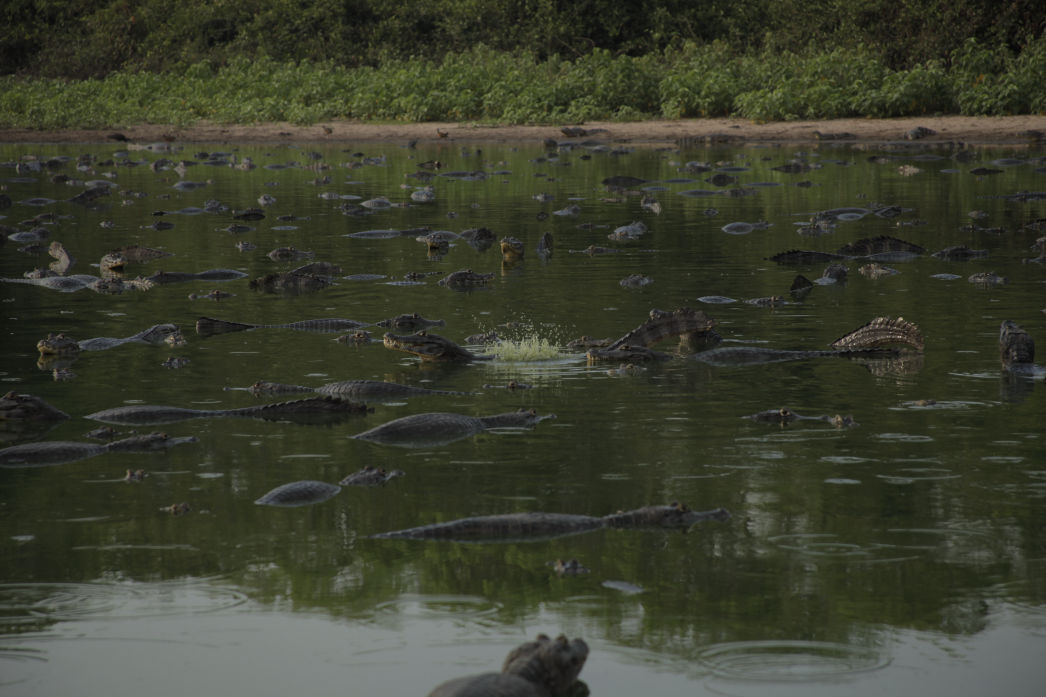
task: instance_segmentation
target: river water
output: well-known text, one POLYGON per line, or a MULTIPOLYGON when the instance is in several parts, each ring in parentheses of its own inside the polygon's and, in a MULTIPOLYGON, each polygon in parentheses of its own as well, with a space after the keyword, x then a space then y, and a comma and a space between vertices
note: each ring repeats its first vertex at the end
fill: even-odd
MULTIPOLYGON (((422 695, 447 677, 497 669, 508 650, 541 632, 583 637, 592 649, 582 677, 599 697, 639 695, 1039 695, 1046 673, 1046 384, 1001 372, 998 325, 1009 318, 1046 342, 1046 271, 1032 248, 1046 202, 1014 194, 1046 189, 1042 148, 952 150, 927 146, 697 147, 679 152, 597 143, 547 150, 446 142, 437 146, 276 144, 120 151, 120 145, 0 145, 0 180, 12 202, 0 222, 22 231, 42 227, 77 259, 69 273, 98 275, 97 261, 111 249, 134 244, 163 249, 173 256, 127 267, 126 276, 231 267, 247 275, 237 280, 170 283, 115 295, 1 283, 0 373, 5 389, 37 395, 73 417, 48 429, 3 431, 4 445, 36 440, 89 442, 90 412, 134 403, 220 410, 278 400, 235 390, 261 379, 312 386, 349 379, 376 379, 469 393, 372 404, 374 412, 329 425, 205 417, 155 427, 199 441, 151 455, 112 453, 54 466, 0 469, 0 685, 4 694, 281 694, 422 695), (581 335, 616 338, 643 322, 651 309, 700 308, 716 319, 724 345, 816 350, 877 316, 904 317, 922 328, 926 350, 899 363, 824 358, 739 367, 711 366, 685 354, 635 371, 587 360, 565 344, 581 335), (368 539, 374 533, 475 515, 536 511, 596 515, 675 500, 700 510, 725 507, 733 517, 679 530, 607 530, 554 539, 476 544, 368 539), (381 345, 335 342, 337 335, 272 328, 202 337, 194 328, 200 316, 264 325, 335 316, 368 323, 414 311, 447 324, 430 330, 455 341, 491 329, 509 341, 492 361, 432 366, 381 345), (400 416, 436 410, 486 416, 523 407, 556 416, 529 430, 499 429, 441 446, 397 449, 348 437, 400 416), (782 265, 769 258, 792 248, 826 251, 881 234, 922 246, 925 254, 882 262, 898 273, 871 279, 850 259, 848 281, 788 293, 797 274, 817 280, 828 262, 782 265), (126 344, 62 362, 67 380, 37 359, 36 342, 48 334, 123 337, 169 321, 185 333, 185 346, 126 344), (318 505, 280 509, 253 503, 272 488, 298 479, 334 482, 367 465, 405 471, 382 488, 349 487, 318 505), (456 232, 481 227, 525 242, 524 261, 503 265, 497 244, 483 252, 461 240, 437 256, 412 237, 353 234, 420 227, 456 232), (249 280, 311 261, 337 263, 333 286, 297 295, 251 290, 249 280), (853 428, 812 420, 781 426, 744 417, 781 406, 811 416, 853 415, 853 428), (113 193, 86 206, 67 201, 84 187, 51 181, 54 174, 113 183, 113 193), (410 203, 415 171, 433 172, 434 202, 356 210, 366 200, 410 203), (466 268, 495 275, 488 286, 463 293, 437 285, 441 276, 466 268), (630 188, 659 200, 660 214, 601 185, 611 175, 642 178, 630 188), (820 235, 800 234, 815 212, 854 208, 820 235), (930 254, 961 243, 988 256, 957 262, 930 254), (259 221, 233 219, 265 193, 275 198, 259 221), (612 242, 607 235, 636 220, 648 228, 636 241, 612 242), (548 562, 576 558, 590 573, 558 577, 548 562), (275 262, 266 253, 289 245, 315 256, 275 262), (1009 279, 1004 285, 971 284, 967 277, 989 270, 1009 279), (545 231, 555 240, 551 259, 535 254, 545 231), (743 301, 774 294, 784 299, 770 308, 743 301), (653 280, 639 289, 620 285, 632 273, 653 280), (37 171, 32 159, 71 158, 37 171), (147 472, 142 482, 123 481, 127 469, 147 472), (191 510, 176 516, 163 509, 184 501, 191 510), (189 162, 182 174, 156 161, 189 162), (160 365, 170 357, 188 359, 180 369, 160 365), (617 253, 581 253, 592 244, 617 253)), ((53 260, 10 239, 0 250, 0 277, 13 278, 53 260)))

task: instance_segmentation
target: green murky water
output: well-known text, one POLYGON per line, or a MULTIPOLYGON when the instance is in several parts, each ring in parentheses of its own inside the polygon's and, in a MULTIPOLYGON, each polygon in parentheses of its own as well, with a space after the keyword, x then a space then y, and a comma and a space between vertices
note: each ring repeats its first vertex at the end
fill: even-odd
MULTIPOLYGON (((293 692, 422 695, 446 677, 496 669, 507 650, 539 632, 584 637, 593 650, 582 676, 600 697, 638 694, 819 695, 1040 693, 1046 632, 1046 385, 1001 373, 996 339, 1001 320, 1012 319, 1046 342, 1046 268, 1027 262, 1046 203, 1013 194, 1046 189, 1041 151, 976 149, 968 162, 947 151, 827 148, 806 152, 807 171, 791 174, 774 169, 801 154, 791 148, 697 149, 685 152, 579 147, 551 157, 536 147, 408 149, 393 144, 344 149, 278 144, 268 148, 215 146, 114 157, 115 146, 0 145, 0 178, 13 205, 1 211, 5 226, 53 212, 43 227, 77 259, 69 273, 95 274, 103 253, 130 243, 162 248, 174 256, 127 268, 127 276, 232 267, 248 275, 239 281, 173 283, 117 295, 0 284, 0 374, 5 388, 38 395, 74 417, 44 432, 3 432, 6 445, 27 440, 85 440, 90 412, 135 402, 212 409, 264 403, 239 388, 261 379, 309 385, 364 378, 476 393, 374 404, 374 413, 326 426, 214 417, 163 425, 170 435, 195 435, 200 442, 155 455, 111 454, 51 467, 0 469, 0 684, 8 695, 111 692, 265 694, 293 692), (716 368, 684 356, 634 372, 587 361, 565 344, 578 336, 617 337, 641 323, 652 308, 699 307, 715 317, 725 342, 788 349, 818 349, 877 315, 902 316, 923 328, 926 351, 903 366, 832 359, 716 368), (366 539, 373 533, 473 515, 535 510, 596 515, 670 500, 733 512, 731 521, 703 523, 687 532, 605 530, 556 540, 476 545, 366 539), (338 343, 334 335, 270 329, 202 337, 193 328, 201 315, 262 325, 334 316, 369 323, 411 311, 447 324, 433 330, 456 341, 489 330, 527 346, 490 362, 432 367, 381 346, 338 343), (434 448, 398 449, 352 440, 348 436, 397 417, 430 410, 485 415, 524 407, 558 415, 530 430, 495 431, 434 448), (847 284, 819 285, 798 301, 788 291, 797 273, 816 280, 827 263, 783 267, 767 257, 792 248, 828 251, 875 235, 893 235, 927 249, 913 260, 883 262, 899 273, 872 280, 851 259, 847 284), (164 321, 179 325, 188 342, 181 347, 132 344, 85 354, 65 366, 76 377, 56 382, 34 347, 47 332, 122 338, 164 321), (317 506, 285 509, 256 506, 252 501, 279 484, 305 479, 335 482, 366 465, 405 470, 406 476, 374 489, 349 488, 317 506), (482 252, 460 240, 438 258, 410 236, 385 239, 353 233, 421 226, 458 232, 481 226, 526 243, 524 262, 503 267, 497 245, 482 252), (248 280, 314 260, 341 266, 331 287, 297 296, 253 291, 248 280), (417 162, 441 160, 435 202, 343 214, 375 196, 408 203, 417 162), (809 415, 852 414, 858 426, 841 430, 815 420, 780 426, 755 423, 744 416, 783 405, 809 415), (612 201, 600 181, 614 175, 638 176, 663 209, 654 215, 633 194, 612 201), (200 212, 211 199, 237 211, 254 205, 263 193, 277 199, 247 232, 231 233, 232 211, 200 212), (83 188, 50 181, 55 172, 118 186, 93 208, 66 201, 83 188), (844 207, 864 209, 817 238, 797 233, 815 212, 844 207), (488 287, 462 293, 436 285, 439 277, 464 268, 495 275, 488 287), (988 257, 962 262, 929 255, 957 243, 988 251, 988 257), (14 170, 29 155, 74 158, 56 170, 14 170), (607 240, 614 228, 639 220, 648 230, 632 243, 607 240), (591 573, 561 579, 546 563, 577 558, 591 573), (284 245, 315 253, 311 259, 273 262, 265 254, 284 245), (985 270, 1008 277, 1006 285, 985 288, 966 279, 985 270), (163 157, 196 162, 183 173, 147 166, 163 157), (251 156, 254 170, 201 163, 251 156), (555 239, 551 260, 534 253, 544 231, 555 239), (743 300, 781 294, 787 303, 763 308, 743 300), (737 235, 722 229, 737 222, 771 224, 737 235), (681 171, 688 160, 720 164, 710 172, 681 171), (77 172, 75 159, 84 152, 96 158, 91 171, 77 172), (640 289, 619 284, 632 273, 653 279, 640 289), (217 289, 235 294, 220 301, 188 298, 217 289), (718 172, 739 178, 723 188, 705 180, 718 172), (181 501, 192 511, 176 517, 160 509, 181 501), (620 251, 596 256, 578 252, 592 244, 620 251), (125 470, 147 470, 141 483, 123 482, 125 470), (171 355, 189 360, 178 370, 160 366, 171 355), (206 184, 189 192, 174 187, 180 180, 206 184), (501 389, 512 379, 533 389, 501 389)), ((10 240, 0 249, 0 276, 12 278, 52 260, 10 240)))

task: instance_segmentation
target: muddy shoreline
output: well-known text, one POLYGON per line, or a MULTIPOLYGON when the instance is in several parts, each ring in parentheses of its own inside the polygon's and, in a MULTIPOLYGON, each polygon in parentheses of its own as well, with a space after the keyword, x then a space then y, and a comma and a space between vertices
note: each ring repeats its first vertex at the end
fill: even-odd
MULTIPOLYGON (((849 134, 854 137, 845 142, 884 142, 904 140, 906 131, 921 125, 937 132, 922 140, 974 145, 1027 145, 1042 142, 1033 132, 1046 132, 1046 116, 1026 115, 994 117, 939 116, 890 119, 850 119, 757 123, 743 119, 697 119, 630 122, 592 122, 576 126, 587 131, 583 137, 605 142, 657 147, 710 142, 825 143, 824 135, 849 134)), ((566 139, 560 125, 510 126, 457 123, 375 124, 346 121, 333 121, 304 126, 278 122, 246 125, 201 123, 188 127, 148 124, 106 129, 64 129, 60 130, 0 129, 0 143, 115 143, 110 134, 119 133, 135 144, 165 141, 187 143, 247 143, 308 142, 337 144, 362 142, 417 143, 527 143, 566 139)))

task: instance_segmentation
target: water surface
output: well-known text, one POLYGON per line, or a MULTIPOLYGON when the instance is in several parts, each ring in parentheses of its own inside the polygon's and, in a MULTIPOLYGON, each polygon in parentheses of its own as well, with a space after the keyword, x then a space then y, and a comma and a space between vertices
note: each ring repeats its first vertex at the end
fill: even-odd
MULTIPOLYGON (((234 390, 262 379, 313 386, 347 379, 375 379, 473 393, 375 403, 373 413, 328 426, 241 419, 199 419, 162 425, 170 435, 196 435, 200 442, 155 455, 110 454, 52 467, 1 470, 0 679, 6 695, 83 691, 251 694, 299 691, 421 695, 445 678, 497 668, 507 650, 540 632, 584 637, 593 649, 583 676, 595 695, 673 694, 784 695, 919 693, 1039 695, 1043 677, 1046 517, 1045 385, 1000 372, 998 324, 1011 318, 1044 342, 1044 265, 1029 262, 1044 201, 1014 194, 1045 189, 1042 151, 979 149, 960 159, 949 149, 755 147, 633 151, 615 143, 546 152, 540 147, 338 147, 280 143, 270 147, 196 146, 169 152, 100 146, 4 145, 0 180, 12 202, 0 222, 22 231, 42 227, 78 260, 68 273, 96 274, 100 257, 130 243, 165 249, 173 256, 127 268, 126 276, 231 267, 248 275, 237 281, 175 283, 112 295, 4 283, 0 372, 5 388, 38 395, 74 417, 44 432, 3 432, 4 442, 84 440, 94 411, 136 402, 218 410, 272 401, 234 390), (618 337, 639 324, 652 308, 699 307, 715 317, 725 344, 816 350, 876 316, 902 316, 923 328, 927 349, 903 365, 830 359, 716 368, 684 356, 633 372, 593 363, 564 345, 578 336, 618 337), (555 540, 480 545, 367 539, 370 534, 467 516, 535 510, 594 515, 670 501, 731 510, 733 519, 680 531, 601 531, 555 540), (334 316, 370 323, 411 311, 447 323, 432 330, 456 341, 483 330, 560 347, 541 358, 431 367, 380 345, 341 344, 330 334, 268 329, 203 337, 193 329, 200 315, 263 325, 334 316), (524 407, 558 415, 530 430, 499 430, 437 447, 400 450, 348 437, 393 418, 430 410, 484 415, 524 407), (816 286, 801 299, 788 294, 797 273, 816 280, 827 263, 783 267, 768 257, 793 248, 828 251, 882 234, 924 246, 926 253, 906 261, 882 261, 899 273, 871 280, 850 259, 847 283, 816 286), (183 347, 131 344, 83 355, 64 366, 76 377, 57 382, 34 348, 48 332, 121 338, 165 321, 179 325, 188 340, 183 347), (307 479, 334 482, 366 465, 406 471, 383 488, 349 488, 316 507, 272 508, 252 503, 277 485, 307 479), (436 257, 412 237, 355 233, 421 227, 458 233, 478 226, 525 242, 524 261, 504 266, 497 246, 481 252, 461 240, 436 257), (297 295, 251 291, 248 281, 314 260, 342 268, 329 288, 297 295), (805 420, 780 428, 743 417, 783 406, 808 415, 853 415, 853 429, 805 420), (421 182, 404 175, 435 159, 434 202, 355 210, 378 196, 403 205, 421 182), (67 201, 83 188, 51 181, 54 174, 113 182, 113 194, 88 207, 67 201), (488 287, 463 293, 436 285, 439 277, 464 268, 496 275, 488 287), (815 212, 851 208, 826 235, 799 235, 815 212), (957 243, 988 251, 986 258, 950 262, 929 254, 957 243), (590 574, 558 578, 546 563, 560 558, 581 560, 590 574), (265 193, 275 198, 260 221, 233 219, 265 193), (626 193, 609 192, 601 181, 622 174, 646 180, 626 193), (607 235, 637 220, 647 227, 639 239, 614 243, 607 235), (33 158, 72 157, 54 169, 15 171, 33 158), (289 245, 314 257, 272 262, 267 252, 289 245), (966 280, 984 270, 1009 278, 1005 285, 985 287, 966 280), (552 233, 555 253, 545 261, 534 252, 544 232, 552 233), (183 173, 149 165, 163 158, 189 161, 183 173), (772 294, 787 301, 769 308, 742 302, 772 294), (632 273, 653 279, 640 289, 619 284, 632 273), (795 159, 812 167, 793 174, 774 169, 795 159), (660 200, 660 215, 640 205, 644 193, 660 200), (127 468, 147 471, 143 482, 123 482, 127 468), (706 181, 718 172, 739 179, 725 187, 706 181), (192 510, 176 517, 161 509, 182 501, 192 510), (194 299, 216 289, 235 294, 222 300, 194 299), (592 244, 619 250, 609 255, 580 253, 592 244), (189 360, 178 370, 160 366, 171 355, 189 360), (43 212, 55 220, 20 225, 43 212), (512 379, 533 389, 502 389, 512 379)), ((0 276, 12 278, 53 260, 10 239, 0 250, 0 276)))

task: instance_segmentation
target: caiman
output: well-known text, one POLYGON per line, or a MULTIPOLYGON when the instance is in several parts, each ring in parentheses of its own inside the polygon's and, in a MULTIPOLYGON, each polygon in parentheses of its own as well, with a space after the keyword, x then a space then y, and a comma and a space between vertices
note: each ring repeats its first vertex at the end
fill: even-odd
POLYGON ((199 317, 196 323, 196 332, 202 336, 208 336, 226 333, 259 329, 288 329, 319 333, 333 333, 346 331, 368 326, 368 323, 349 319, 335 318, 326 318, 305 320, 281 324, 255 324, 229 321, 210 317, 199 317))
POLYGON ((587 697, 589 693, 587 685, 578 679, 589 652, 587 644, 580 638, 569 641, 563 634, 554 640, 543 634, 538 634, 536 641, 525 643, 509 653, 504 662, 500 673, 485 673, 453 679, 440 684, 427 697, 587 697))
POLYGON ((247 273, 231 269, 218 268, 199 272, 176 272, 160 271, 147 277, 147 280, 157 285, 201 280, 211 282, 235 280, 246 277, 247 273))
POLYGON ((798 421, 818 421, 828 423, 837 427, 851 427, 857 425, 852 416, 844 416, 837 414, 833 416, 826 415, 814 416, 801 415, 786 407, 767 410, 745 417, 759 423, 768 423, 786 425, 798 421))
POLYGON ((451 361, 464 362, 493 360, 493 355, 476 354, 441 336, 423 331, 410 335, 399 335, 388 333, 383 334, 383 343, 386 348, 413 354, 417 356, 423 361, 451 361))
POLYGON ((1034 364, 1035 354, 1034 341, 1024 329, 1011 320, 1006 320, 1001 323, 1000 330, 1000 357, 1002 369, 1012 374, 1034 377, 1046 376, 1046 367, 1034 364))
POLYGON ((924 346, 923 336, 916 325, 901 318, 895 319, 880 317, 832 342, 830 350, 785 350, 746 346, 738 346, 715 348, 695 354, 693 358, 714 366, 739 366, 809 359, 819 357, 866 358, 895 357, 902 354, 895 348, 890 348, 890 344, 903 344, 921 352, 924 346))
POLYGON ((218 417, 250 417, 273 421, 289 421, 309 423, 327 423, 357 414, 361 415, 372 411, 364 404, 329 396, 325 396, 270 404, 228 409, 194 409, 169 406, 141 405, 132 405, 103 410, 89 414, 85 418, 106 423, 125 425, 161 424, 197 418, 218 417))
POLYGON ((877 261, 902 261, 911 259, 926 252, 922 247, 890 236, 882 235, 874 238, 864 238, 839 248, 835 253, 806 250, 790 250, 771 256, 770 260, 782 265, 795 265, 821 263, 849 259, 865 259, 877 261))
POLYGON ((251 280, 247 286, 252 289, 275 293, 280 292, 293 294, 318 291, 329 286, 331 282, 327 276, 314 274, 280 273, 275 272, 251 280))
POLYGON ((37 343, 37 348, 41 355, 53 355, 68 356, 77 354, 82 351, 93 351, 109 349, 127 343, 138 343, 158 345, 167 342, 171 342, 180 335, 177 326, 173 324, 158 324, 126 338, 98 337, 80 341, 76 341, 63 334, 51 334, 37 343))
POLYGON ((523 260, 525 251, 524 243, 516 237, 506 236, 500 242, 500 246, 504 262, 509 263, 514 263, 523 260))
POLYGON ((69 418, 68 414, 48 404, 43 400, 33 395, 26 394, 9 391, 0 398, 0 421, 57 421, 69 418))
POLYGON ((327 500, 341 491, 341 486, 313 480, 303 480, 285 484, 275 488, 256 500, 254 504, 281 507, 295 507, 316 504, 327 500))
POLYGON ((339 486, 351 486, 370 487, 384 485, 392 479, 405 476, 405 471, 397 469, 388 471, 383 468, 368 465, 356 472, 347 476, 339 482, 339 486))
POLYGON ((469 269, 454 272, 446 276, 438 281, 438 285, 457 290, 465 290, 489 284, 494 277, 494 273, 477 273, 469 269))
POLYGON ((410 314, 402 314, 396 317, 386 319, 376 322, 375 325, 387 329, 414 331, 423 330, 435 326, 445 326, 445 320, 433 320, 427 319, 415 312, 410 314))
POLYGON ((58 441, 29 443, 13 446, 0 450, 0 467, 8 468, 45 466, 72 462, 111 452, 133 452, 138 453, 165 450, 177 445, 198 442, 195 436, 171 437, 163 433, 142 434, 106 443, 91 443, 58 441))
POLYGON ((457 541, 512 541, 542 539, 574 535, 605 528, 631 529, 644 528, 665 528, 684 529, 699 522, 710 520, 723 521, 730 519, 730 513, 722 508, 706 511, 693 511, 683 504, 674 502, 668 505, 652 505, 629 511, 610 514, 600 517, 576 514, 529 512, 479 516, 372 535, 375 539, 433 539, 457 541))
POLYGON ((654 309, 650 311, 649 319, 639 326, 604 348, 596 347, 590 349, 586 354, 590 362, 604 360, 632 362, 639 360, 668 359, 669 354, 652 351, 650 347, 671 336, 679 336, 682 341, 689 342, 708 339, 715 341, 718 337, 713 330, 717 323, 703 311, 681 308, 671 312, 654 309))
POLYGON ((478 434, 488 429, 501 428, 530 428, 546 419, 553 419, 555 415, 539 416, 534 409, 520 409, 516 411, 481 417, 452 413, 435 412, 416 414, 396 419, 353 436, 355 439, 402 447, 424 447, 446 444, 478 434))
POLYGON ((457 391, 435 390, 396 383, 368 380, 351 380, 329 383, 316 387, 262 381, 258 381, 248 388, 226 388, 230 389, 245 389, 255 394, 284 394, 310 392, 334 396, 343 399, 366 400, 378 401, 400 399, 413 396, 434 395, 467 395, 471 393, 457 391))

